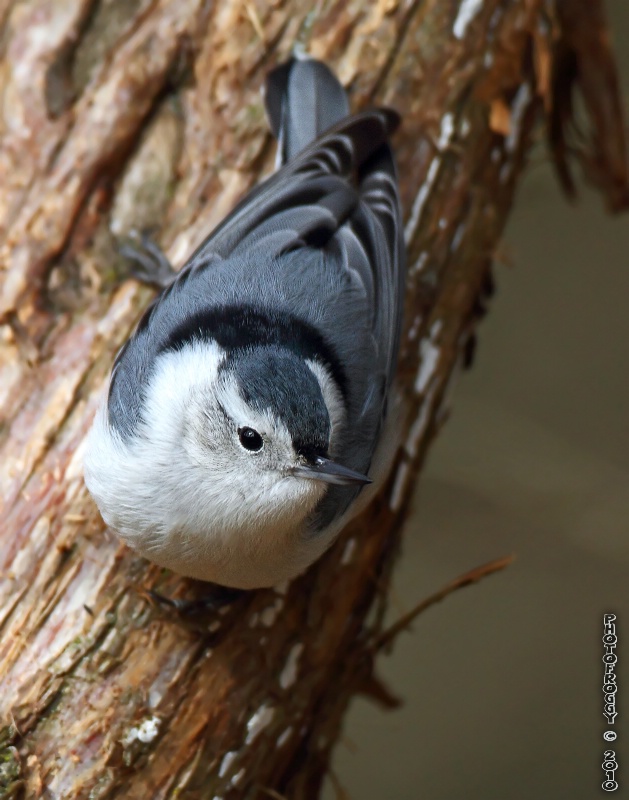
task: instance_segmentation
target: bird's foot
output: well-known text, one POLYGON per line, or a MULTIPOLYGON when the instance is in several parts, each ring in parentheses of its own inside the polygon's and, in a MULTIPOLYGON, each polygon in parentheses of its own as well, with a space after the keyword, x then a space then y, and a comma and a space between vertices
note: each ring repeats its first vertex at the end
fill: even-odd
POLYGON ((247 594, 245 590, 221 586, 217 584, 208 584, 210 590, 203 596, 194 600, 178 599, 172 599, 152 590, 146 592, 151 600, 158 605, 172 610, 182 617, 191 618, 204 614, 219 611, 247 594))
POLYGON ((141 282, 159 289, 164 289, 172 283, 177 273, 160 247, 147 233, 140 233, 134 230, 130 232, 131 241, 122 243, 119 248, 119 252, 129 263, 129 275, 141 282))

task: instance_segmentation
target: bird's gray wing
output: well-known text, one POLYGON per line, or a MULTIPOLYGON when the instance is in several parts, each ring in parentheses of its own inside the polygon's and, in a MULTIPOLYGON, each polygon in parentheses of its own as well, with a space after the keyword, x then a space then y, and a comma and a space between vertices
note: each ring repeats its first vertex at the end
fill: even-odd
POLYGON ((297 245, 301 234, 322 227, 324 231, 333 224, 335 229, 341 225, 357 200, 350 190, 354 182, 353 177, 375 152, 387 144, 388 138, 400 121, 398 115, 389 109, 377 109, 347 117, 305 148, 294 158, 251 191, 197 249, 189 260, 196 263, 212 256, 229 257, 237 246, 242 253, 248 244, 255 247, 273 225, 279 225, 277 215, 288 210, 302 210, 294 219, 297 245))
POLYGON ((218 258, 222 259, 254 253, 272 259, 304 247, 319 248, 340 261, 365 290, 367 306, 372 316, 372 332, 379 356, 376 368, 390 377, 397 352, 402 301, 404 267, 403 245, 395 164, 387 141, 399 121, 398 115, 389 109, 377 109, 349 116, 331 128, 245 197, 192 255, 184 270, 202 271, 218 258))

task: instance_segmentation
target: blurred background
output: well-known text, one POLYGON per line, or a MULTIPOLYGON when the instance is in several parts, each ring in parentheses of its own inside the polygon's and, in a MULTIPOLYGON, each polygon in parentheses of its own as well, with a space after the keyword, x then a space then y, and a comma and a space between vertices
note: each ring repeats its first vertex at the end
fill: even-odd
MULTIPOLYGON (((606 217, 599 196, 583 187, 577 206, 565 202, 541 145, 521 185, 504 241, 512 266, 496 267, 497 293, 480 331, 475 367, 460 377, 454 393, 451 418, 431 449, 418 489, 396 573, 391 620, 463 572, 499 556, 515 552, 518 561, 506 571, 452 595, 417 620, 411 633, 400 635, 392 656, 380 658, 379 673, 405 704, 399 711, 384 712, 361 698, 353 701, 333 769, 352 800, 530 800, 535 797, 586 800, 603 796, 629 796, 629 646, 629 580, 629 215, 606 217), (620 644, 617 759, 620 790, 610 795, 601 790, 604 719, 602 715, 602 614, 610 610, 618 614, 620 644)), ((607 1, 629 122, 629 3, 625 0, 607 1)), ((325 798, 338 797, 330 786, 325 798)))

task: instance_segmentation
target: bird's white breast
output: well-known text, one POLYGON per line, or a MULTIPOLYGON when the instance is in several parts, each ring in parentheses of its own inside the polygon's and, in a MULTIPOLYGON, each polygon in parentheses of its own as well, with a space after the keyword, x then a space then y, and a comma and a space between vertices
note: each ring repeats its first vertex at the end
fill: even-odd
MULTIPOLYGON (((217 391, 217 374, 224 354, 215 343, 195 342, 180 350, 161 354, 147 388, 142 419, 135 436, 124 440, 110 424, 105 403, 101 405, 88 439, 85 460, 85 480, 106 522, 133 548, 154 562, 183 575, 242 588, 273 585, 300 572, 326 549, 329 543, 327 535, 305 537, 304 522, 326 490, 322 483, 290 476, 281 477, 263 470, 250 474, 233 461, 227 449, 217 446, 209 459, 200 439, 209 432, 194 429, 205 424, 204 415, 191 413, 193 406, 217 391)), ((275 436, 289 435, 278 429, 278 422, 261 414, 254 422, 262 429, 275 425, 275 436)), ((234 395, 223 398, 225 406, 238 404, 234 395)), ((238 414, 238 408, 231 408, 229 413, 238 414)))

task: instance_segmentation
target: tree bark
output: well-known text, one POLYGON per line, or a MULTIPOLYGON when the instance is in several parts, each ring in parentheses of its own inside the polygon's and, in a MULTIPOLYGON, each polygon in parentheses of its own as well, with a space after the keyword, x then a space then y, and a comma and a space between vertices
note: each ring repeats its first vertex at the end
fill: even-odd
POLYGON ((409 498, 428 444, 446 416, 448 386, 456 364, 471 357, 475 326, 491 288, 490 266, 538 120, 545 119, 562 183, 574 191, 570 161, 577 157, 614 211, 628 206, 627 162, 616 76, 600 0, 404 0, 383 0, 372 5, 336 0, 319 4, 223 0, 71 0, 67 2, 0 0, 2 36, 0 155, 0 331, 0 798, 317 798, 349 698, 359 690, 387 699, 372 671, 389 579, 409 498), (287 56, 297 41, 333 67, 350 90, 353 108, 386 103, 403 112, 403 127, 396 137, 409 259, 405 330, 400 367, 402 436, 391 475, 376 499, 323 559, 291 585, 252 593, 220 615, 191 624, 161 611, 146 598, 149 588, 171 596, 203 595, 203 585, 164 572, 137 557, 106 530, 82 482, 81 448, 116 352, 150 299, 150 291, 122 278, 115 240, 133 229, 153 228, 173 263, 180 263, 244 193, 271 169, 273 153, 259 90, 268 67, 287 56), (571 97, 581 91, 587 118, 575 124, 571 97))

